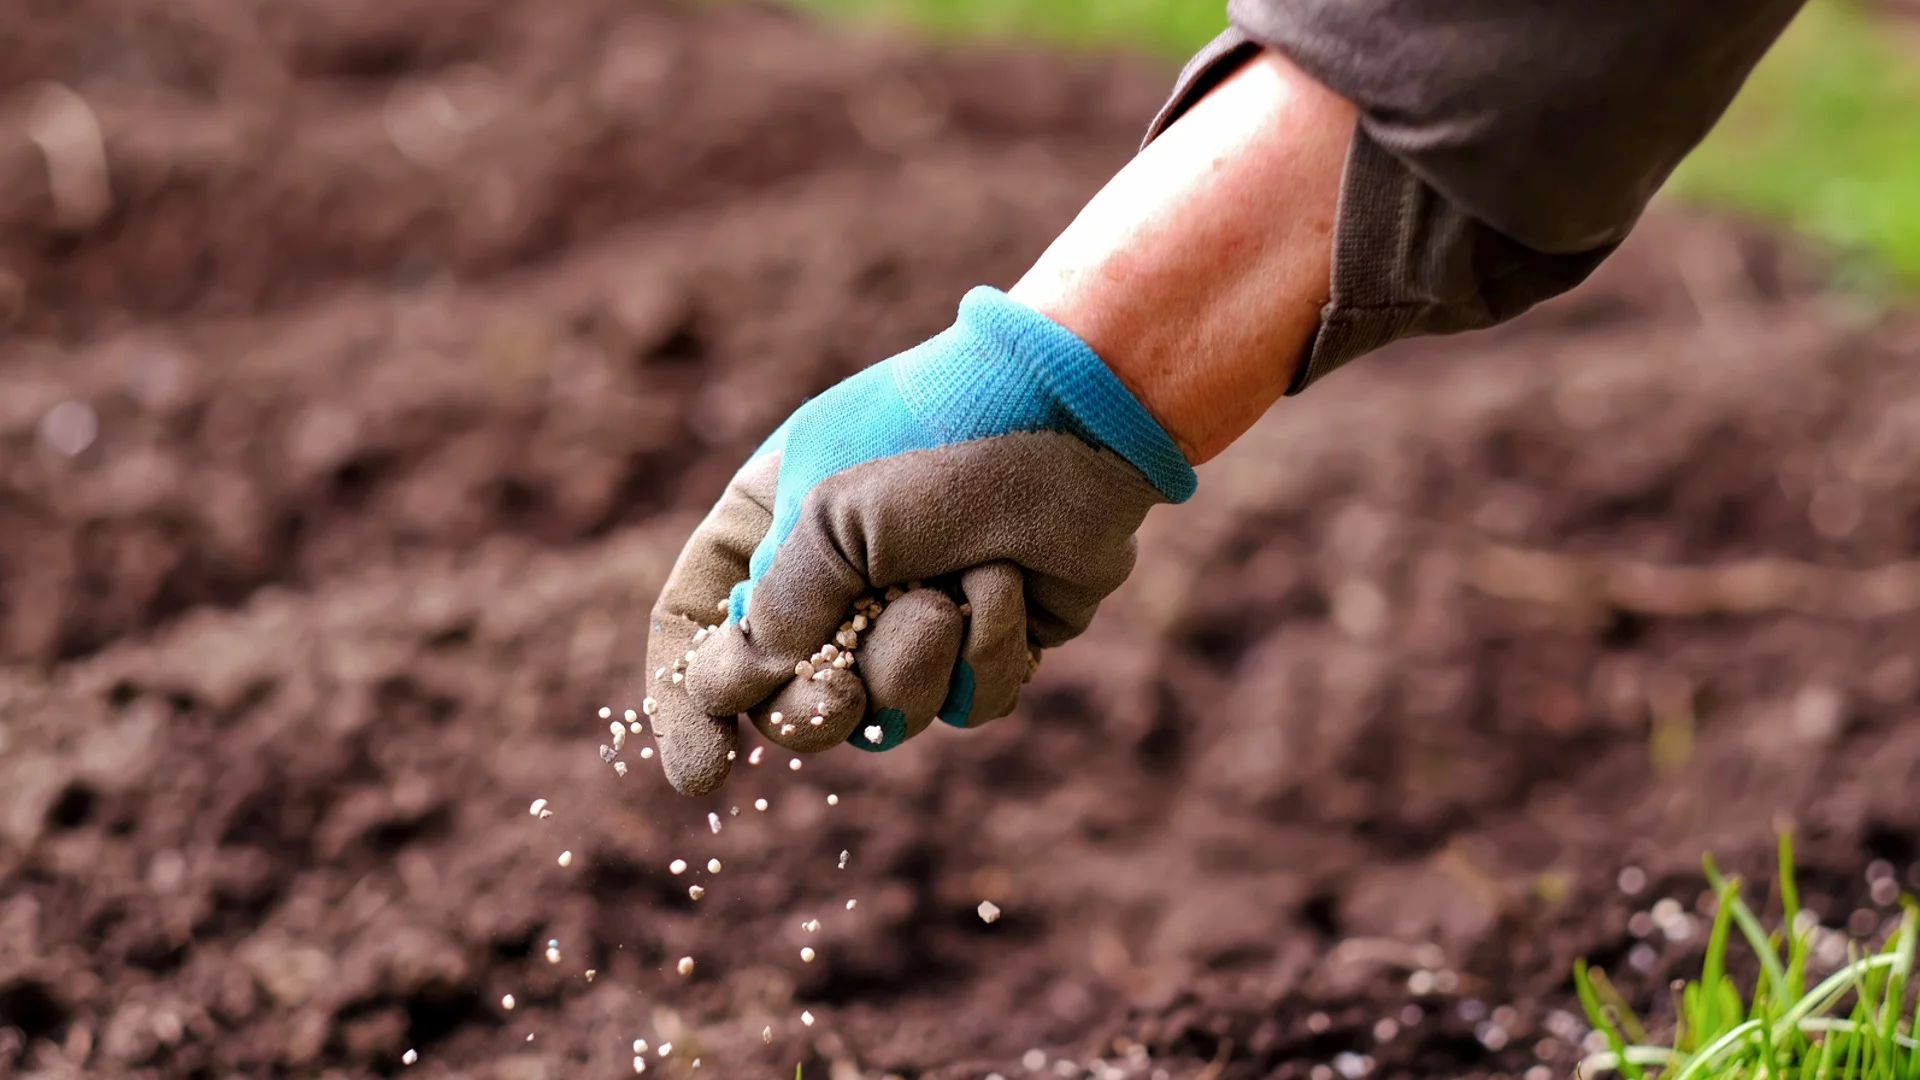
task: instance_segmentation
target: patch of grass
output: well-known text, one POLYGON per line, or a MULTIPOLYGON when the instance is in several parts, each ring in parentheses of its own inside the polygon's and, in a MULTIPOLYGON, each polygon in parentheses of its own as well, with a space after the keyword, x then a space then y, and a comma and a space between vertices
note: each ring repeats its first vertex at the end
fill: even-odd
POLYGON ((1196 50, 1225 28, 1224 0, 953 0, 791 0, 800 6, 837 18, 879 21, 950 35, 1029 39, 1077 47, 1105 47, 1141 50, 1181 57, 1196 50))
MULTIPOLYGON (((1858 0, 1813 0, 1757 71, 1719 128, 1681 167, 1669 189, 1684 200, 1731 207, 1794 227, 1846 251, 1864 254, 1906 285, 1920 285, 1920 26, 1898 33, 1860 9, 1858 0)), ((1214 0, 791 0, 833 18, 891 23, 951 36, 1019 37, 1078 47, 1120 47, 1184 59, 1224 27, 1223 2, 1214 0)))
POLYGON ((1915 1017, 1907 1002, 1920 926, 1920 911, 1908 900, 1897 929, 1881 949, 1868 954, 1855 943, 1843 967, 1809 987, 1808 966, 1818 925, 1802 916, 1794 883, 1791 841, 1782 837, 1779 857, 1781 926, 1769 933, 1741 897, 1739 882, 1722 877, 1708 858, 1704 866, 1718 902, 1701 974, 1678 990, 1673 1036, 1657 1042, 1597 969, 1576 965, 1576 987, 1591 1022, 1606 1038, 1608 1049, 1584 1059, 1577 1073, 1583 1079, 1614 1071, 1632 1080, 1657 1076, 1664 1080, 1909 1080, 1920 1075, 1920 1045, 1913 1037, 1915 1017), (1759 963, 1759 972, 1745 990, 1728 972, 1728 954, 1736 930, 1759 963))
POLYGON ((1871 17, 1851 0, 1817 0, 1809 5, 1758 69, 1713 135, 1680 167, 1669 189, 1687 200, 1730 206, 1784 223, 1845 250, 1877 256, 1901 283, 1920 285, 1920 27, 1896 25, 1871 17))

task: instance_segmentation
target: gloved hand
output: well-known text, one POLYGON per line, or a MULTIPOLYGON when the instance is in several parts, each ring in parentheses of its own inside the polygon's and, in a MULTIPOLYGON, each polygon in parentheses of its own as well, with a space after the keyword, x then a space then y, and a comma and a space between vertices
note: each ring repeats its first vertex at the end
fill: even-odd
POLYGON ((967 294, 953 326, 913 349, 870 367, 801 406, 743 466, 682 553, 651 616, 647 708, 668 778, 682 793, 704 794, 724 782, 737 750, 736 716, 745 712, 770 741, 811 753, 845 741, 868 750, 888 749, 923 730, 936 715, 953 726, 974 726, 1010 712, 1041 651, 1082 633, 1099 604, 1131 572, 1135 532, 1152 504, 1188 499, 1197 480, 1176 445, 1086 344, 1054 321, 988 287, 967 294))

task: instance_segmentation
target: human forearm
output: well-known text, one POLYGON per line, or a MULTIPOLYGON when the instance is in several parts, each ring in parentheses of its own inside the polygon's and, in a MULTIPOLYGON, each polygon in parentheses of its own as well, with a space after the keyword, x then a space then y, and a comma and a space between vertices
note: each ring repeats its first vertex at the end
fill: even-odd
POLYGON ((1087 342, 1156 418, 1194 465, 1212 458, 1246 430, 1287 390, 1297 360, 1311 340, 1328 294, 1333 230, 1342 166, 1354 123, 1354 108, 1270 51, 1229 77, 1116 175, 1010 291, 1012 297, 1053 318, 1087 342))

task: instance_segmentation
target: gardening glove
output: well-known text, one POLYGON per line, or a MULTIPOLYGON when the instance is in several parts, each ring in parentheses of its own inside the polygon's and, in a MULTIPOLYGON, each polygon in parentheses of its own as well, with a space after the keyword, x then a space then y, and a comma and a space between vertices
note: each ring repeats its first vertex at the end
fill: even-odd
POLYGON ((887 750, 924 729, 936 716, 955 727, 975 726, 1011 711, 1041 652, 1077 636, 1134 565, 1134 534, 1151 505, 1190 498, 1196 476, 1172 440, 1087 345, 1059 324, 996 290, 982 287, 963 298, 955 325, 915 348, 866 369, 801 406, 742 467, 680 555, 651 617, 647 703, 667 777, 682 793, 705 794, 724 782, 737 750, 736 718, 744 713, 771 741, 797 752, 815 752, 845 741, 867 750, 887 750))

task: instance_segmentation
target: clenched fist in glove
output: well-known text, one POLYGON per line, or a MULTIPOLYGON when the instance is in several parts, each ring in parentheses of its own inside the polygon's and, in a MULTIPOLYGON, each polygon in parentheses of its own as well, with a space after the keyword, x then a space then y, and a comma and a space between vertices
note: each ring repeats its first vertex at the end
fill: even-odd
POLYGON ((953 326, 923 344, 859 373, 800 407, 743 466, 682 553, 651 616, 648 704, 667 777, 683 793, 707 793, 725 780, 737 746, 736 717, 745 713, 770 741, 809 753, 844 742, 869 750, 890 749, 938 719, 971 727, 1010 712, 1041 651, 1074 638, 1133 567, 1135 531, 1152 504, 1185 500, 1195 489, 1194 473, 1171 439, 1085 343, 1057 323, 991 288, 967 294, 953 326))

